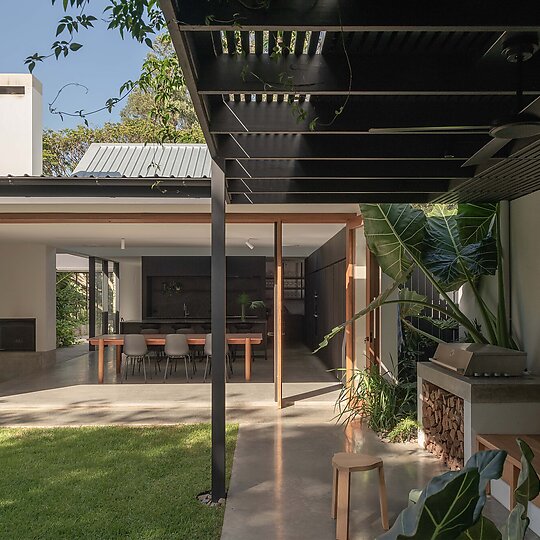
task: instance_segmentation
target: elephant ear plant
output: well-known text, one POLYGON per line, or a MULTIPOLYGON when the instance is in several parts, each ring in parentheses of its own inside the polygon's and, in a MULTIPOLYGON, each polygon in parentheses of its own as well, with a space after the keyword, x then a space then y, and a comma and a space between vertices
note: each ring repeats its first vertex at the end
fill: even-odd
POLYGON ((441 341, 436 337, 415 328, 405 317, 412 316, 429 317, 421 315, 425 307, 438 313, 442 316, 431 320, 436 327, 442 324, 459 325, 467 335, 467 339, 477 343, 486 343, 514 349, 519 348, 510 335, 506 313, 500 230, 499 205, 490 204, 459 204, 455 208, 436 204, 422 209, 409 204, 361 204, 360 208, 364 219, 364 231, 368 248, 375 256, 382 271, 393 280, 393 284, 362 311, 356 313, 352 319, 334 328, 324 339, 320 347, 326 346, 328 341, 357 319, 385 304, 399 304, 404 325, 436 341, 441 341), (420 270, 438 293, 444 303, 431 303, 423 296, 402 287, 415 268, 420 270), (453 300, 449 294, 467 284, 481 312, 480 324, 468 317, 453 300), (479 282, 482 277, 497 274, 498 292, 497 311, 490 309, 480 293, 479 282), (398 288, 400 292, 398 299, 392 295, 398 288))
POLYGON ((393 526, 389 531, 377 539, 382 540, 523 540, 529 524, 527 513, 528 502, 537 497, 540 490, 538 477, 532 465, 533 452, 525 442, 519 439, 518 444, 522 452, 520 473, 516 490, 516 506, 511 512, 504 527, 500 531, 494 523, 482 515, 486 500, 486 488, 490 480, 500 479, 507 453, 503 451, 489 451, 479 452, 472 456, 463 469, 457 472, 448 472, 432 479, 422 492, 416 504, 411 505, 401 512, 393 526))

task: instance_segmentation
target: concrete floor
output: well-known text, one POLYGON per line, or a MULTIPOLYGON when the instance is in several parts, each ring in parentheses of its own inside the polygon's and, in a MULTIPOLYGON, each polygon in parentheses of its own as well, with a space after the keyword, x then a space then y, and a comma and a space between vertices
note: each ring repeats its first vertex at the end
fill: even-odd
MULTIPOLYGON (((333 422, 322 422, 320 418, 300 416, 288 417, 277 414, 273 423, 253 424, 241 424, 230 485, 221 540, 280 540, 335 539, 335 522, 330 516, 332 477, 330 459, 335 452, 348 451, 377 455, 383 457, 388 495, 389 516, 391 525, 398 515, 407 505, 409 491, 414 488, 423 488, 432 477, 446 471, 440 461, 422 450, 415 444, 390 444, 382 442, 374 433, 364 427, 344 430, 333 422)), ((384 532, 380 520, 377 477, 375 470, 364 473, 353 473, 351 483, 350 540, 372 540, 384 532)), ((490 498, 485 509, 486 516, 501 526, 508 513, 498 502, 490 498)), ((531 540, 539 537, 528 531, 526 538, 531 540)))
MULTIPOLYGON (((294 540, 335 538, 335 523, 330 517, 331 485, 331 456, 338 451, 354 451, 380 455, 384 459, 391 522, 407 504, 407 495, 410 489, 424 486, 430 478, 443 470, 440 462, 414 445, 392 445, 383 443, 369 429, 345 429, 335 424, 333 406, 339 390, 335 377, 324 369, 323 365, 303 347, 286 350, 284 394, 290 405, 278 412, 273 401, 272 362, 257 357, 253 370, 253 383, 243 383, 242 357, 236 360, 234 378, 227 385, 227 421, 240 423, 240 428, 221 540, 294 540)), ((35 426, 96 424, 159 424, 210 421, 210 384, 200 382, 201 373, 187 384, 180 368, 165 385, 156 377, 147 385, 139 374, 128 378, 128 384, 118 384, 112 351, 107 355, 106 385, 97 385, 96 355, 74 348, 59 352, 57 365, 51 370, 0 383, 0 425, 35 426)), ((351 488, 351 540, 373 540, 381 531, 376 478, 370 473, 354 473, 351 488)), ((502 523, 507 512, 495 501, 490 501, 487 510, 491 518, 502 523)), ((529 533, 529 539, 539 538, 529 533)))
MULTIPOLYGON (((128 422, 151 423, 155 420, 171 422, 183 422, 209 418, 211 383, 202 381, 205 362, 198 363, 198 373, 187 384, 183 364, 164 384, 163 373, 154 374, 145 385, 142 372, 129 373, 127 381, 121 381, 115 372, 114 350, 107 350, 105 384, 97 385, 97 354, 72 348, 58 352, 65 357, 58 360, 54 367, 0 383, 0 425, 92 424, 128 422)), ((284 395, 287 404, 303 407, 332 406, 341 388, 333 374, 327 372, 322 363, 304 347, 286 349, 284 364, 284 395)), ((259 357, 254 361, 252 382, 246 384, 243 371, 244 361, 240 356, 234 364, 235 374, 227 384, 227 405, 230 410, 247 409, 243 414, 251 416, 256 421, 266 418, 264 408, 274 409, 273 362, 259 357)))

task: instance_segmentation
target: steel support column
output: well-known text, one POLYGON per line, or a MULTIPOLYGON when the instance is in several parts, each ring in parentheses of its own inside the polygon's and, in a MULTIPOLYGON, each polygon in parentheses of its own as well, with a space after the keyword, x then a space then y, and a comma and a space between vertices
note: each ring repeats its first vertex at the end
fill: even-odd
POLYGON ((283 393, 282 389, 283 375, 282 363, 283 361, 283 226, 282 221, 278 220, 274 225, 274 370, 275 400, 279 409, 283 408, 283 393))
POLYGON ((226 476, 225 465, 226 457, 225 434, 225 374, 226 364, 225 359, 226 343, 226 263, 225 240, 225 179, 224 172, 213 162, 212 167, 211 198, 211 310, 212 352, 212 500, 216 501, 224 497, 226 492, 225 481, 226 476))

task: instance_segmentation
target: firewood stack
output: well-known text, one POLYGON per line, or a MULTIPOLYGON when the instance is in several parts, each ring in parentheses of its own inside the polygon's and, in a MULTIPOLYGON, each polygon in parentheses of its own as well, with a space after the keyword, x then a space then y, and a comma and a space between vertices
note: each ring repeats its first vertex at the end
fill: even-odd
POLYGON ((442 459, 451 470, 457 470, 462 468, 464 464, 464 405, 462 399, 428 382, 423 382, 422 389, 423 396, 422 407, 422 422, 425 435, 425 449, 442 459))

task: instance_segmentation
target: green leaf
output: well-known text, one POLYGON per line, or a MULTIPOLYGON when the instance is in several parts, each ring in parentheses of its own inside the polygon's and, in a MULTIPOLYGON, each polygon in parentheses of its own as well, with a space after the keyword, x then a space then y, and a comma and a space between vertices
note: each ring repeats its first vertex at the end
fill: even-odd
POLYGON ((496 217, 497 207, 497 203, 489 203, 475 204, 467 203, 458 205, 458 211, 456 217, 460 238, 463 245, 474 244, 492 235, 496 217))
POLYGON ((529 525, 530 521, 526 514, 526 507, 519 503, 517 503, 510 513, 506 524, 502 530, 502 536, 503 540, 523 540, 529 525))
POLYGON ((364 230, 367 244, 370 250, 376 257, 382 271, 395 280, 405 275, 413 268, 414 264, 411 254, 415 257, 419 258, 423 248, 426 218, 422 211, 414 208, 408 204, 361 204, 360 208, 364 219, 364 230))
POLYGON ((70 43, 70 48, 72 51, 76 51, 83 47, 81 46, 83 45, 76 43, 72 43, 71 45, 70 43))
MULTIPOLYGON (((400 305, 400 317, 418 317, 422 312, 425 306, 412 303, 404 303, 400 305)), ((409 289, 405 288, 400 290, 399 295, 399 300, 410 302, 427 302, 427 297, 409 289)))
POLYGON ((529 446, 523 440, 518 438, 517 442, 522 454, 521 459, 521 470, 518 479, 518 484, 515 490, 515 498, 517 503, 520 503, 527 509, 528 502, 536 498, 540 492, 540 480, 532 464, 534 454, 529 446))
POLYGON ((478 519, 482 511, 486 501, 486 489, 490 481, 498 479, 502 476, 504 464, 507 456, 507 452, 500 450, 488 450, 474 453, 465 465, 464 469, 477 469, 480 475, 479 488, 479 499, 477 507, 475 511, 474 520, 478 519))
POLYGON ((474 523, 474 515, 479 496, 479 487, 480 475, 477 469, 464 469, 459 472, 449 472, 432 479, 420 497, 417 504, 409 507, 402 512, 390 530, 381 536, 378 540, 403 540, 407 539, 416 540, 455 540, 463 532, 471 527, 474 523))
POLYGON ((447 216, 428 217, 426 224, 425 248, 423 255, 423 261, 426 267, 435 277, 445 291, 454 291, 460 288, 464 283, 473 282, 482 275, 494 275, 497 268, 497 249, 495 239, 491 238, 486 238, 475 244, 462 244, 459 234, 456 216, 447 216))
POLYGON ((65 28, 67 26, 64 24, 59 24, 57 28, 56 35, 57 36, 61 34, 65 28))
POLYGON ((468 529, 458 537, 458 540, 501 540, 502 536, 501 533, 493 522, 483 516, 469 529, 468 529))

